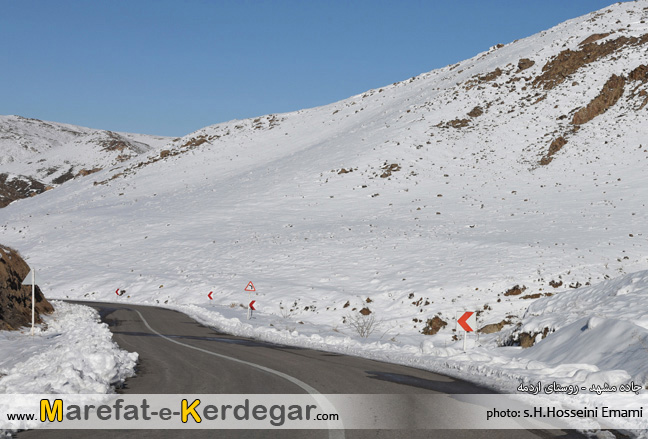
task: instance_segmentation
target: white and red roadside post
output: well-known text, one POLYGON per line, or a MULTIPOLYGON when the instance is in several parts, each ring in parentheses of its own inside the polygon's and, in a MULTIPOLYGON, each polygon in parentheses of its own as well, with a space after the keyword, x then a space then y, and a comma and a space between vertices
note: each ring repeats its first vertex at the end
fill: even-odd
POLYGON ((249 302, 248 308, 247 319, 251 319, 252 311, 253 310, 255 310, 254 306, 255 300, 251 300, 251 292, 255 292, 256 290, 253 283, 250 280, 245 288, 245 291, 249 292, 248 296, 249 302))
POLYGON ((461 313, 461 315, 459 318, 459 312, 456 313, 457 330, 459 326, 463 329, 464 333, 463 342, 463 351, 466 352, 466 343, 467 333, 475 331, 476 325, 476 314, 473 312, 468 311, 461 313))
POLYGON ((22 285, 30 285, 31 283, 32 289, 32 294, 31 298, 32 306, 32 315, 31 334, 33 337, 35 328, 35 284, 36 286, 35 277, 35 269, 31 269, 30 271, 22 282, 22 285))

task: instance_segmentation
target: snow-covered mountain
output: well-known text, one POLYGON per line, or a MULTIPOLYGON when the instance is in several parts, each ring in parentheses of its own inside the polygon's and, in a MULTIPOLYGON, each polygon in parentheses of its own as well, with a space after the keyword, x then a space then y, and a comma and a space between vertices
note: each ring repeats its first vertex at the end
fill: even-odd
POLYGON ((128 161, 138 155, 158 148, 168 142, 171 138, 147 135, 123 133, 86 128, 72 125, 44 121, 16 116, 0 116, 0 206, 5 206, 16 199, 34 195, 59 185, 73 178, 90 174, 106 167, 128 161))
MULTIPOLYGON (((418 348, 423 338, 430 364, 451 364, 434 358, 456 354, 455 313, 476 310, 480 327, 489 324, 499 332, 481 336, 483 367, 471 369, 483 374, 500 364, 520 364, 510 358, 492 363, 497 347, 525 339, 529 344, 575 320, 547 303, 568 291, 648 268, 648 188, 645 169, 648 159, 648 0, 618 4, 566 22, 534 36, 492 48, 468 60, 321 107, 208 126, 164 146, 42 194, 35 199, 20 200, 0 211, 1 240, 31 257, 29 264, 41 268, 48 296, 161 304, 180 307, 232 331, 287 342, 305 337, 310 344, 345 345, 345 336, 357 336, 353 324, 375 317, 378 329, 369 336, 384 353, 418 348), (242 307, 250 301, 243 288, 253 280, 258 314, 248 327, 242 307), (537 314, 524 316, 528 306, 539 298, 554 315, 542 326, 537 314)), ((648 328, 645 318, 629 319, 644 341, 648 328)), ((585 379, 602 364, 594 363, 581 374, 565 375, 562 379, 585 379)), ((645 381, 646 375, 633 370, 622 376, 645 381)), ((622 318, 619 306, 603 318, 622 318)), ((633 315, 648 315, 646 300, 633 315)))

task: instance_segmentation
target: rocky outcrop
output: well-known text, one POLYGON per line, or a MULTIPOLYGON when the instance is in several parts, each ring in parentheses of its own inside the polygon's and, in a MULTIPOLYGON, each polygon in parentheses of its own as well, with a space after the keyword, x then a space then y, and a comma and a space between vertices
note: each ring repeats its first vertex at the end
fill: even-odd
POLYGON ((499 67, 495 69, 495 70, 484 75, 479 77, 479 80, 483 82, 488 82, 492 81, 496 79, 500 76, 501 76, 503 72, 499 67))
POLYGON ((84 168, 79 171, 76 176, 79 177, 87 176, 100 171, 103 170, 100 168, 86 169, 84 168))
POLYGON ((632 71, 628 76, 629 81, 638 82, 640 84, 635 86, 631 93, 632 98, 640 97, 643 101, 637 109, 638 111, 643 109, 648 103, 648 93, 645 89, 639 90, 639 87, 648 82, 648 66, 644 65, 640 65, 632 71))
POLYGON ((648 66, 644 65, 640 65, 637 67, 629 73, 628 78, 629 80, 634 81, 639 81, 643 83, 644 83, 648 81, 648 66))
POLYGON ((488 324, 477 330, 477 332, 487 334, 489 334, 501 331, 506 325, 510 325, 511 321, 507 318, 497 323, 489 324, 488 324))
POLYGON ((518 72, 520 72, 527 69, 531 67, 536 63, 532 60, 527 58, 524 58, 519 60, 518 65, 518 72))
POLYGON ((544 328, 542 332, 536 332, 530 333, 526 332, 522 332, 518 334, 518 339, 519 345, 523 348, 528 348, 534 345, 537 340, 539 335, 541 335, 541 339, 544 339, 550 333, 549 328, 544 328))
POLYGON ((620 37, 616 39, 608 40, 601 43, 583 41, 580 46, 580 50, 574 50, 568 49, 561 52, 543 66, 541 75, 535 78, 532 84, 536 87, 548 90, 552 89, 563 82, 569 77, 581 68, 615 52, 626 46, 643 45, 648 43, 648 33, 639 38, 635 37, 620 37))
POLYGON ((437 333, 441 329, 447 325, 447 322, 443 321, 440 317, 436 316, 433 318, 427 320, 426 325, 421 332, 425 335, 433 335, 437 333))
POLYGON ((0 173, 0 208, 5 207, 15 200, 25 198, 39 194, 47 190, 45 184, 30 177, 24 176, 11 176, 6 173, 0 173))
MULTIPOLYGON (((648 66, 644 65, 640 65, 629 73, 627 77, 614 74, 607 80, 599 94, 583 107, 575 109, 571 122, 573 126, 572 133, 579 129, 581 125, 588 123, 598 116, 604 113, 617 104, 617 102, 623 97, 627 84, 630 89, 628 100, 639 98, 643 101, 636 110, 638 111, 644 108, 648 103, 648 93, 645 89, 639 90, 648 80, 648 66)), ((566 135, 558 137, 552 141, 548 150, 538 163, 541 165, 548 165, 552 161, 555 154, 562 149, 567 142, 566 135)), ((591 44, 584 41, 583 45, 591 44)), ((567 117, 563 115, 560 119, 567 117)))
POLYGON ((480 116, 484 113, 483 109, 479 106, 475 106, 468 114, 471 118, 475 118, 480 116))
POLYGON ((607 33, 603 33, 593 34, 588 37, 580 43, 579 42, 579 47, 595 42, 608 36, 612 34, 608 32, 607 33))
MULTIPOLYGON (((16 250, 0 245, 0 330, 15 330, 21 327, 31 324, 31 285, 22 285, 22 280, 28 275, 30 268, 16 250)), ((54 309, 44 296, 40 288, 36 285, 35 292, 35 322, 41 323, 41 314, 50 314, 54 309)))
POLYGON ((625 85, 625 78, 622 76, 612 75, 608 80, 599 94, 586 106, 578 110, 573 117, 572 124, 577 125, 581 125, 588 122, 606 111, 615 104, 620 99, 623 94, 625 85))
POLYGON ((563 146, 568 142, 564 137, 560 136, 552 141, 547 152, 540 161, 540 165, 545 166, 549 164, 553 159, 554 154, 561 150, 563 146))

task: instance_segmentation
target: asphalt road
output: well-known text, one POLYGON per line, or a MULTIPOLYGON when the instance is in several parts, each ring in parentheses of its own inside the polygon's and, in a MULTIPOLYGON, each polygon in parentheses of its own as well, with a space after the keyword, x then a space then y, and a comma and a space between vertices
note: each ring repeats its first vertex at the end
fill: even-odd
MULTIPOLYGON (((491 390, 469 383, 418 369, 332 353, 271 344, 224 334, 198 323, 186 315, 175 311, 153 307, 91 302, 79 302, 97 309, 103 321, 109 325, 116 343, 124 349, 140 353, 136 376, 127 380, 119 393, 150 394, 297 394, 318 392, 325 394, 391 394, 402 395, 422 393, 465 394, 493 393, 491 390)), ((463 438, 582 438, 578 433, 553 430, 363 430, 330 431, 324 430, 193 430, 189 431, 175 430, 33 430, 19 433, 18 438, 163 438, 171 437, 278 438, 302 437, 317 438, 463 438)), ((448 413, 449 417, 456 416, 461 423, 461 413, 448 413)))

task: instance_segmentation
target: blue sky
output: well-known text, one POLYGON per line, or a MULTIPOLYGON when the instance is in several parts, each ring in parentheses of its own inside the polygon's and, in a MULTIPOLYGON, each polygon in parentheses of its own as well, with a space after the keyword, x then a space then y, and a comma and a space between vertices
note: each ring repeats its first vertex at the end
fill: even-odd
POLYGON ((615 3, 608 0, 511 0, 345 1, 157 0, 153 1, 91 0, 0 0, 0 114, 12 114, 103 129, 174 136, 180 136, 214 123, 323 105, 466 59, 498 43, 507 43, 533 34, 566 20, 615 3))

